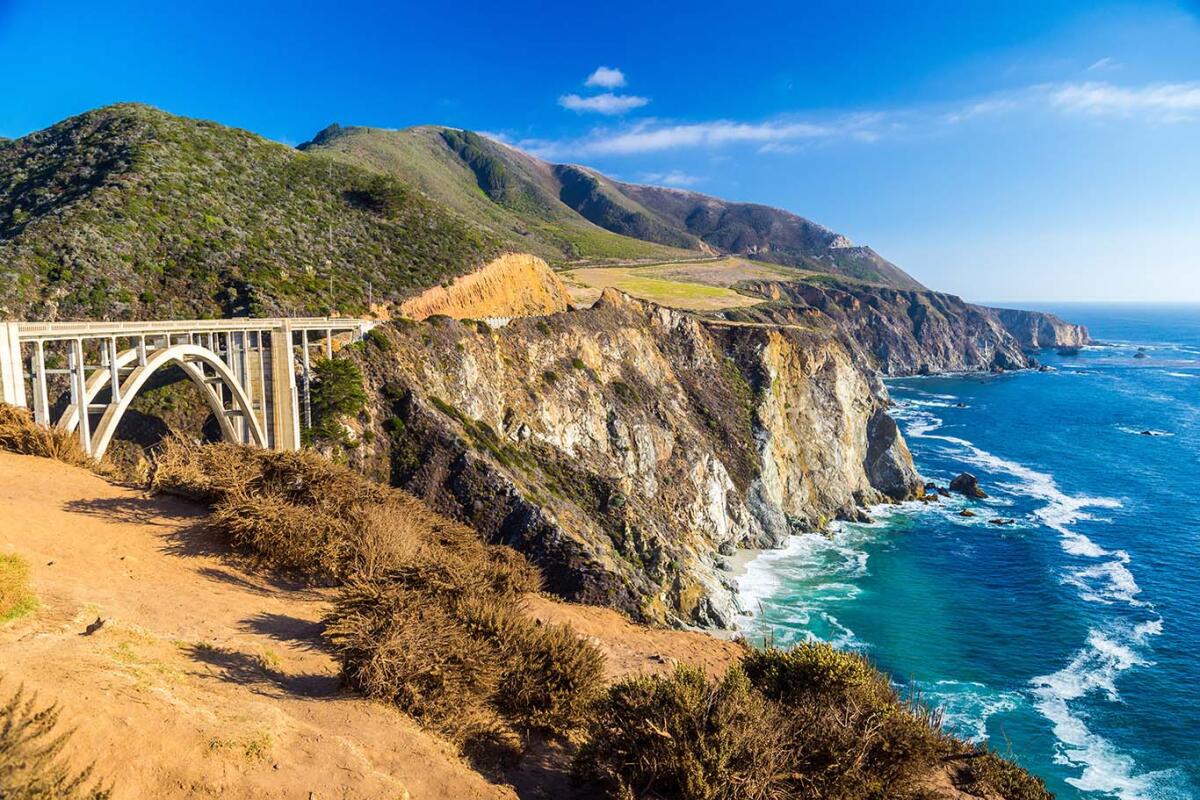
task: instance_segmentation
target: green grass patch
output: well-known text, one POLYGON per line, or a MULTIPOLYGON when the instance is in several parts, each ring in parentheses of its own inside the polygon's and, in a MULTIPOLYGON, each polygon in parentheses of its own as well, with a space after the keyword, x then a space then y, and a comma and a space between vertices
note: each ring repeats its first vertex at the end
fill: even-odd
POLYGON ((0 554, 0 623, 4 623, 21 617, 33 611, 37 605, 37 601, 29 586, 29 566, 26 560, 14 554, 0 554))

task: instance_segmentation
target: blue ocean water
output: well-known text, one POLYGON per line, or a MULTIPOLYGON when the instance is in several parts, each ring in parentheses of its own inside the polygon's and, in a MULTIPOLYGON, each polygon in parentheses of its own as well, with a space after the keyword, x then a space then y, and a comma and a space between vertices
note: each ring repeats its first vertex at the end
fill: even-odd
POLYGON ((973 471, 991 496, 986 502, 953 498, 936 505, 909 504, 880 511, 872 525, 840 525, 831 537, 804 535, 754 561, 741 581, 744 598, 759 612, 743 624, 753 638, 769 629, 780 643, 816 638, 864 651, 896 680, 944 709, 949 727, 1010 755, 1042 777, 1059 798, 1200 798, 1200 306, 1076 305, 1044 308, 1087 325, 1100 344, 1073 356, 1048 353, 1040 357, 1057 371, 905 379, 889 382, 897 416, 922 474, 944 485, 959 471, 973 471), (991 525, 992 518, 1014 518, 1012 527, 991 525), (959 516, 969 506, 978 516, 959 516))

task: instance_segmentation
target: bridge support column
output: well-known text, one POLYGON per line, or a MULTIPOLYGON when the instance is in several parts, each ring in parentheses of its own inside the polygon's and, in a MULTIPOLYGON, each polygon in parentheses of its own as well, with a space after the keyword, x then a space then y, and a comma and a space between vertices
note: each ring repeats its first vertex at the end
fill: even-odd
POLYGON ((9 404, 20 407, 26 407, 26 398, 18 327, 17 323, 0 323, 0 399, 9 404))
POLYGON ((274 415, 273 436, 273 448, 279 450, 299 450, 301 445, 299 407, 298 403, 292 326, 286 322, 281 326, 271 331, 271 373, 272 403, 274 415))

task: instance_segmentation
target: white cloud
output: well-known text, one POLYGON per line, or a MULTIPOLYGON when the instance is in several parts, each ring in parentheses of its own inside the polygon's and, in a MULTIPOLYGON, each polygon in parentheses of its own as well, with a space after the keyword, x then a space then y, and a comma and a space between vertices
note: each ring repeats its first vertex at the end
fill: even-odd
POLYGON ((1103 57, 1091 64, 1086 71, 1093 72, 1115 70, 1121 69, 1122 65, 1111 57, 1103 57))
POLYGON ((619 88, 626 85, 626 79, 623 73, 620 69, 600 66, 586 79, 585 86, 592 87, 600 87, 610 89, 619 88))
POLYGON ((778 143, 848 138, 869 142, 878 139, 881 133, 873 129, 884 119, 882 114, 850 116, 827 122, 790 121, 782 120, 749 123, 724 120, 685 124, 664 123, 653 119, 642 120, 624 127, 596 129, 586 136, 572 140, 549 141, 527 140, 520 145, 543 158, 555 158, 606 155, 629 155, 685 149, 712 148, 738 144, 756 144, 762 146, 778 143))
POLYGON ((692 186, 704 182, 705 178, 688 174, 676 169, 664 173, 658 172, 641 173, 640 178, 644 183, 678 187, 692 186))
POLYGON ((1116 86, 1105 82, 1085 82, 1054 87, 1049 94, 1050 105, 1055 109, 1098 116, 1136 117, 1163 122, 1177 122, 1190 120, 1200 113, 1200 82, 1151 84, 1133 88, 1116 86))
MULTIPOLYGON (((1037 84, 949 104, 921 106, 829 116, 790 115, 763 121, 716 120, 684 122, 647 118, 620 125, 598 127, 578 138, 547 140, 527 139, 514 144, 549 160, 656 153, 693 149, 719 150, 737 145, 752 146, 759 154, 790 154, 817 143, 842 142, 874 143, 878 141, 939 135, 958 126, 999 124, 1003 119, 1049 113, 1089 117, 1127 118, 1130 123, 1176 123, 1200 120, 1200 82, 1146 84, 1138 86, 1120 86, 1102 81, 1037 84)), ((617 115, 649 103, 649 99, 607 93, 593 97, 564 96, 559 104, 575 111, 617 115)))
POLYGON ((610 116, 621 115, 633 109, 647 105, 651 101, 647 98, 631 95, 619 95, 607 92, 598 95, 585 97, 575 94, 569 94, 559 98, 559 104, 564 108, 581 113, 597 113, 610 116))

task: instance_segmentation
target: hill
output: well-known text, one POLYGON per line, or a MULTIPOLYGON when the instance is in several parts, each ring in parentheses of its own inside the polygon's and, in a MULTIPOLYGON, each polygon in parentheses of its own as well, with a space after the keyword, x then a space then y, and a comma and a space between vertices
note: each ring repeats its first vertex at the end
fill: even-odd
POLYGON ((331 155, 342 162, 391 175, 421 189, 426 195, 493 231, 516 250, 533 253, 550 261, 670 259, 697 255, 693 238, 659 244, 615 233, 589 221, 560 199, 561 185, 552 165, 473 133, 431 126, 389 130, 333 125, 299 147, 304 152, 331 155))
POLYGON ((902 288, 922 288, 918 282, 867 247, 854 247, 845 237, 795 214, 762 205, 731 202, 693 192, 618 182, 588 167, 548 163, 507 145, 469 131, 429 126, 392 130, 332 125, 299 147, 304 151, 334 154, 343 161, 394 175, 417 185, 426 193, 507 239, 554 262, 594 259, 626 260, 726 254, 752 256, 757 260, 902 288))
POLYGON ((336 160, 300 152, 245 131, 172 115, 140 105, 116 105, 92 111, 0 146, 0 316, 54 318, 204 317, 213 315, 366 312, 368 282, 379 301, 399 301, 420 290, 474 270, 506 248, 500 238, 432 201, 407 183, 336 160))

